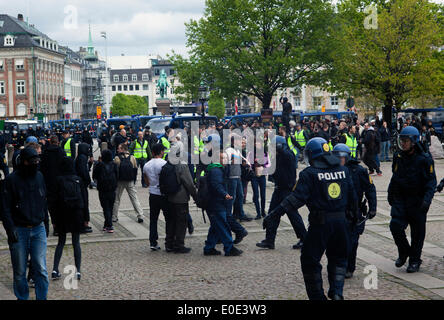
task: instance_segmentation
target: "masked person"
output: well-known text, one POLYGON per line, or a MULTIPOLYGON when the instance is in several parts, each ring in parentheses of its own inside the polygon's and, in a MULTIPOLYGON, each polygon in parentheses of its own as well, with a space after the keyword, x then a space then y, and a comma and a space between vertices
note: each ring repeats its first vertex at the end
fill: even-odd
POLYGON ((364 231, 366 219, 371 219, 375 218, 377 205, 376 189, 371 178, 368 173, 367 169, 359 165, 359 160, 355 157, 351 156, 352 152, 346 144, 338 143, 334 148, 332 153, 340 159, 342 165, 347 167, 351 174, 359 205, 360 213, 355 220, 349 220, 350 242, 350 253, 348 257, 347 270, 345 277, 346 279, 352 277, 356 267, 356 260, 359 237, 364 231), (369 210, 368 213, 366 204, 363 200, 364 194, 369 204, 369 210))
POLYGON ((436 177, 434 167, 434 162, 431 156, 425 152, 419 141, 419 132, 415 127, 407 126, 400 133, 398 139, 398 144, 401 151, 393 156, 392 170, 393 174, 388 189, 388 201, 391 207, 391 216, 390 229, 396 245, 398 249, 399 256, 395 263, 398 268, 404 265, 409 257, 409 264, 406 272, 411 273, 419 271, 421 263, 421 253, 425 237, 427 213, 435 192, 436 184, 436 177), (411 244, 407 241, 405 230, 409 224, 411 231, 411 244))
POLYGON ((339 159, 331 155, 327 141, 322 138, 317 137, 308 141, 304 151, 310 166, 300 172, 298 182, 294 191, 288 196, 269 215, 280 215, 297 210, 305 204, 309 210, 309 227, 301 251, 301 265, 307 293, 309 300, 327 300, 323 290, 320 261, 325 251, 328 261, 328 278, 330 287, 328 293, 328 297, 333 300, 343 300, 343 289, 349 250, 349 233, 347 229, 347 223, 346 216, 356 214, 357 206, 357 200, 349 170, 345 167, 340 165, 339 159))
POLYGON ((35 282, 36 300, 46 300, 48 289, 48 277, 46 265, 47 232, 44 225, 48 220, 48 215, 46 201, 46 190, 43 175, 38 171, 39 159, 37 151, 28 146, 21 151, 17 163, 17 170, 6 178, 3 196, 4 200, 3 225, 7 233, 13 271, 13 286, 16 297, 20 300, 29 300, 29 286, 26 278, 27 258, 30 254, 33 271, 33 278, 35 282))

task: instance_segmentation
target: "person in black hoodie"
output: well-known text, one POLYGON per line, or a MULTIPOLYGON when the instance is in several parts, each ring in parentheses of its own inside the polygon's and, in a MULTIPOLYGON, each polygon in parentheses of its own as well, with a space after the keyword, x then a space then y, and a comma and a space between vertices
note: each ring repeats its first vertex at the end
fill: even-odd
POLYGON ((84 204, 83 212, 84 216, 85 227, 84 228, 83 233, 88 233, 92 232, 92 228, 89 226, 90 216, 89 210, 88 191, 88 187, 91 182, 91 178, 89 174, 89 170, 88 161, 90 152, 88 144, 84 143, 80 143, 78 147, 78 155, 75 161, 75 171, 77 175, 81 178, 81 184, 82 196, 84 204))
MULTIPOLYGON (((48 208, 51 218, 54 214, 56 209, 56 200, 57 194, 56 179, 60 174, 62 167, 62 163, 65 153, 59 145, 58 137, 54 135, 50 137, 49 144, 47 148, 43 152, 41 156, 40 170, 44 177, 47 191, 47 200, 48 208)), ((54 236, 56 236, 56 232, 54 232, 54 236)))
POLYGON ((26 276, 27 258, 30 254, 33 267, 33 277, 35 284, 36 300, 46 300, 48 289, 48 276, 46 268, 46 242, 47 232, 44 227, 48 219, 45 182, 42 174, 38 171, 39 159, 37 151, 29 146, 21 151, 17 170, 8 176, 5 181, 5 187, 3 193, 4 202, 2 216, 3 225, 7 234, 11 257, 13 272, 14 293, 19 300, 27 300, 29 296, 29 288, 26 276))
POLYGON ((102 207, 105 220, 104 224, 103 231, 110 233, 114 232, 112 221, 112 217, 113 207, 115 201, 117 184, 118 178, 118 169, 116 164, 114 163, 111 150, 106 149, 102 151, 99 161, 93 170, 93 179, 97 181, 97 186, 99 197, 100 203, 102 207))
POLYGON ((80 187, 81 182, 79 177, 75 175, 72 158, 64 157, 61 162, 62 163, 60 175, 56 177, 56 210, 51 212, 51 219, 58 234, 58 243, 55 251, 53 269, 51 276, 53 280, 61 279, 61 275, 59 271, 59 265, 60 261, 66 241, 66 233, 72 233, 72 244, 74 251, 75 266, 77 270, 76 275, 77 280, 80 280, 81 276, 80 272, 81 260, 80 234, 84 229, 84 223, 82 193, 80 187))

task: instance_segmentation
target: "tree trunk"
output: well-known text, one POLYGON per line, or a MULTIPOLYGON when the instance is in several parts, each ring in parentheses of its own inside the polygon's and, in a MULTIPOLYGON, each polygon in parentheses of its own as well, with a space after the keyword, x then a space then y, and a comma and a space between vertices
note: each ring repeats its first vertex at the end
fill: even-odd
POLYGON ((270 105, 273 97, 273 95, 269 94, 264 94, 263 98, 261 99, 262 105, 262 109, 270 109, 270 105))
POLYGON ((387 95, 385 101, 383 109, 383 120, 387 122, 389 130, 392 131, 395 129, 396 129, 396 123, 393 124, 392 121, 392 115, 393 101, 391 96, 387 95))

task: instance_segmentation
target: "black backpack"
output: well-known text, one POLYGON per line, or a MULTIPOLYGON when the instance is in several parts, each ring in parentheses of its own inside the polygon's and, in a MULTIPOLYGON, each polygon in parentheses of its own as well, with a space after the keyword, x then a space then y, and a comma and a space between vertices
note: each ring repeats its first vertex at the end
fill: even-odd
POLYGON ((84 204, 82 196, 81 187, 81 180, 78 176, 72 175, 64 176, 60 178, 61 184, 61 189, 60 191, 62 200, 65 206, 70 209, 80 209, 84 207, 84 204))
POLYGON ((208 179, 207 175, 202 176, 198 177, 198 183, 197 181, 198 190, 196 199, 196 203, 197 207, 202 209, 205 210, 207 209, 211 200, 211 198, 209 192, 209 188, 208 179))
POLYGON ((160 192, 164 195, 172 195, 178 192, 180 188, 180 184, 178 181, 176 173, 175 166, 168 162, 162 167, 159 178, 159 184, 160 192))
POLYGON ((119 155, 120 162, 119 171, 119 180, 122 181, 134 181, 137 173, 131 162, 131 156, 126 157, 119 155))
POLYGON ((103 163, 102 169, 100 173, 100 176, 98 182, 98 188, 102 191, 113 191, 116 189, 117 185, 117 179, 114 165, 116 165, 112 162, 108 163, 103 163))

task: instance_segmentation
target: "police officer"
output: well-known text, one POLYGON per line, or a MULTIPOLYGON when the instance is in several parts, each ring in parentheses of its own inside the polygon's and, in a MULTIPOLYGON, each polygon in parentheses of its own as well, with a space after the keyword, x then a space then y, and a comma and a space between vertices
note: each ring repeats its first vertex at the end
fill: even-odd
POLYGON ((353 153, 347 145, 339 143, 334 148, 332 153, 341 160, 341 165, 345 165, 349 170, 351 174, 353 183, 356 193, 361 214, 356 217, 356 221, 349 220, 350 242, 351 251, 348 257, 347 271, 345 277, 347 279, 352 277, 356 266, 356 259, 359 237, 364 231, 366 220, 374 218, 376 214, 377 202, 376 189, 371 178, 368 173, 367 169, 359 165, 359 160, 351 155, 353 153), (364 193, 368 202, 369 212, 367 213, 366 200, 363 201, 364 193))
POLYGON ((169 151, 170 151, 171 145, 169 141, 169 137, 172 136, 170 137, 174 136, 174 130, 171 128, 167 126, 165 128, 165 136, 163 136, 160 140, 165 149, 164 152, 164 161, 168 155, 169 151))
POLYGON ((398 138, 400 152, 395 154, 393 158, 392 169, 393 174, 388 189, 388 201, 391 206, 391 216, 390 229, 398 249, 399 256, 395 263, 398 268, 404 265, 409 257, 409 264, 406 272, 411 273, 419 271, 422 260, 420 259, 425 236, 426 216, 434 194, 436 186, 436 177, 434 167, 434 162, 431 156, 425 152, 422 146, 419 142, 419 131, 414 127, 408 126, 403 128, 398 138), (411 234, 411 244, 407 241, 405 230, 410 224, 411 234))
MULTIPOLYGON (((276 169, 272 177, 275 183, 275 188, 270 202, 269 213, 274 212, 274 215, 270 214, 265 217, 263 222, 263 226, 266 231, 266 239, 255 245, 262 248, 274 249, 276 234, 280 221, 281 215, 273 211, 292 191, 296 183, 296 158, 294 154, 287 144, 285 138, 281 136, 276 136, 275 140, 276 148, 276 169)), ((287 214, 297 236, 300 241, 292 247, 295 249, 300 249, 303 244, 303 240, 307 232, 304 225, 302 218, 296 209, 286 213, 287 214)))
POLYGON ((281 214, 294 211, 306 204, 309 210, 309 226, 307 234, 304 239, 301 255, 301 265, 307 293, 310 300, 326 300, 322 284, 321 267, 320 261, 325 251, 329 262, 327 268, 330 287, 328 293, 329 299, 338 300, 343 300, 343 288, 349 250, 349 234, 347 228, 346 215, 356 214, 357 206, 357 200, 351 176, 348 168, 340 165, 339 159, 331 154, 326 139, 317 137, 310 140, 305 147, 305 155, 311 165, 299 173, 299 180, 295 189, 271 214, 281 214))
POLYGON ((144 135, 142 131, 138 131, 138 138, 132 142, 129 148, 130 154, 132 154, 136 160, 137 164, 137 166, 141 168, 141 179, 142 187, 146 188, 148 187, 145 182, 145 180, 143 177, 143 168, 146 162, 150 160, 151 160, 152 156, 151 149, 150 149, 148 141, 144 139, 144 135))
POLYGON ((66 156, 71 158, 74 159, 76 158, 76 145, 74 140, 71 136, 69 131, 68 130, 64 130, 62 134, 63 140, 62 139, 61 145, 62 149, 64 149, 66 156))

